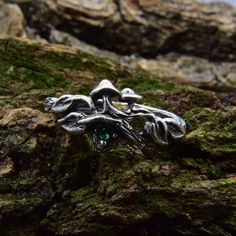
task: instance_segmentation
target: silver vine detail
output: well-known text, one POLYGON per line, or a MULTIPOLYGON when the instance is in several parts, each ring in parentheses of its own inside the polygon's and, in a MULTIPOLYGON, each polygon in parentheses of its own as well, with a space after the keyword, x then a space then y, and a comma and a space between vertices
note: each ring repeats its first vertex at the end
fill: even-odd
POLYGON ((120 138, 126 140, 129 144, 137 147, 141 147, 151 142, 161 145, 167 145, 169 139, 178 139, 183 137, 186 132, 186 125, 183 119, 170 112, 137 103, 142 97, 129 88, 126 88, 120 91, 108 80, 103 80, 91 91, 90 96, 78 95, 64 95, 58 98, 54 97, 48 97, 45 102, 45 110, 56 113, 61 113, 63 118, 58 121, 61 127, 71 134, 83 134, 86 132, 92 133, 92 137, 97 149, 102 150, 112 147, 120 138), (114 102, 114 97, 120 98, 118 102, 114 102))

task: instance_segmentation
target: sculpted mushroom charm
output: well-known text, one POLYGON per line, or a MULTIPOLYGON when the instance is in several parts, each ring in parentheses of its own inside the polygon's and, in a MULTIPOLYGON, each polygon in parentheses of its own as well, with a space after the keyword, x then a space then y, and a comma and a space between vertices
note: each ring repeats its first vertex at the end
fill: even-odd
POLYGON ((110 81, 106 80, 102 80, 95 89, 91 91, 90 95, 95 104, 98 99, 102 99, 103 103, 103 108, 102 113, 104 113, 105 112, 107 108, 107 105, 110 101, 111 103, 111 98, 114 96, 119 96, 120 94, 120 93, 113 85, 110 81))
POLYGON ((124 138, 131 146, 141 147, 151 142, 161 145, 167 145, 169 139, 178 139, 183 137, 186 132, 186 125, 183 119, 172 113, 167 111, 135 103, 143 98, 142 97, 129 88, 125 88, 120 92, 109 80, 103 80, 90 92, 90 97, 82 95, 64 95, 58 98, 52 97, 47 98, 45 102, 45 110, 57 113, 62 113, 65 117, 58 121, 61 127, 71 134, 76 134, 80 135, 86 132, 91 133, 95 145, 98 150, 104 150, 113 146, 119 139, 124 138), (135 117, 141 117, 146 119, 141 131, 133 126, 131 122, 135 117), (113 102, 112 99, 114 96, 118 96, 120 102, 113 102))
POLYGON ((135 93, 132 89, 128 88, 126 88, 122 90, 121 93, 121 99, 119 99, 123 102, 127 102, 130 109, 132 109, 134 104, 134 102, 138 101, 138 100, 142 99, 142 96, 139 95, 135 93))

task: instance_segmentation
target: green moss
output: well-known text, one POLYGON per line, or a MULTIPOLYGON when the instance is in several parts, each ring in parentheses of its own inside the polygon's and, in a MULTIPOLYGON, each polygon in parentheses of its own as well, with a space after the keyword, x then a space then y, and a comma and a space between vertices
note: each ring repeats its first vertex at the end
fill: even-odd
POLYGON ((34 71, 30 69, 21 67, 13 66, 11 64, 7 63, 3 62, 5 63, 0 63, 0 71, 1 89, 3 92, 3 94, 17 95, 22 93, 25 92, 30 91, 33 89, 40 89, 45 90, 53 88, 64 88, 68 85, 68 81, 65 80, 62 74, 55 74, 52 76, 49 75, 41 72, 34 71))
POLYGON ((171 91, 179 89, 179 86, 174 83, 171 82, 159 77, 152 75, 151 75, 146 72, 140 70, 135 73, 126 75, 124 80, 122 80, 121 88, 130 87, 136 91, 139 92, 144 92, 150 90, 156 90, 171 91))
POLYGON ((110 226, 115 222, 120 221, 119 213, 116 210, 117 208, 108 204, 98 193, 96 193, 95 189, 90 187, 84 187, 86 188, 81 188, 75 191, 68 192, 63 195, 64 199, 63 203, 56 204, 48 213, 47 217, 41 222, 42 225, 53 231, 61 234, 65 232, 73 234, 78 229, 78 223, 82 231, 84 229, 94 233, 100 232, 99 233, 107 235, 107 231, 109 231, 111 227, 107 227, 108 223, 110 226), (97 222, 93 221, 94 217, 97 217, 97 222), (105 220, 109 218, 109 223, 105 220))
POLYGON ((222 178, 215 180, 212 181, 212 183, 214 186, 214 188, 222 194, 229 196, 235 196, 236 194, 236 183, 234 177, 230 177, 228 178, 222 178))
POLYGON ((67 48, 60 46, 56 46, 52 47, 49 45, 45 45, 43 48, 41 44, 35 42, 33 43, 22 41, 15 39, 1 39, 0 42, 1 45, 8 45, 2 54, 2 60, 10 62, 13 66, 22 67, 45 74, 49 75, 54 76, 61 72, 66 72, 66 70, 81 71, 87 71, 91 73, 97 77, 106 77, 112 80, 114 77, 114 70, 118 66, 110 62, 110 64, 104 60, 79 51, 70 50, 67 48))
POLYGON ((203 109, 194 109, 189 112, 186 112, 184 116, 187 122, 189 131, 190 131, 184 139, 185 143, 195 145, 199 149, 205 152, 211 153, 213 155, 231 154, 236 153, 236 129, 235 114, 230 108, 226 108, 218 111, 207 108, 203 109))
POLYGON ((178 160, 180 164, 184 167, 188 169, 194 169, 199 170, 206 169, 208 168, 210 163, 209 159, 204 159, 188 157, 180 157, 182 158, 178 158, 180 159, 178 160))
POLYGON ((188 110, 200 107, 207 107, 218 108, 220 107, 218 98, 217 97, 215 94, 215 93, 209 91, 193 88, 182 88, 180 91, 180 96, 186 97, 188 100, 187 99, 187 104, 185 104, 185 110, 188 110))
POLYGON ((92 204, 96 206, 97 205, 104 205, 105 203, 102 198, 96 191, 96 189, 92 187, 83 187, 85 188, 81 188, 78 190, 70 192, 70 200, 72 204, 75 204, 83 202, 83 203, 92 204))
POLYGON ((209 178, 214 179, 216 179, 220 177, 221 173, 222 173, 220 168, 216 167, 213 167, 209 169, 208 174, 209 178))

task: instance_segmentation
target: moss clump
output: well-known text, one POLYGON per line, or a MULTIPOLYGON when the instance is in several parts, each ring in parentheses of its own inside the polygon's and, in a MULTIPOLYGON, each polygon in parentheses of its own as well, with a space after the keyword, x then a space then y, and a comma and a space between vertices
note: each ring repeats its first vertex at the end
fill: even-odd
POLYGON ((7 63, 3 63, 0 65, 1 77, 1 84, 2 82, 1 88, 5 94, 17 95, 22 93, 25 92, 31 91, 33 89, 40 89, 45 90, 53 88, 65 88, 68 84, 68 82, 64 79, 63 74, 59 74, 51 76, 45 73, 41 72, 34 71, 23 67, 13 66, 11 64, 7 63))
MULTIPOLYGON (((5 48, 0 55, 1 55, 1 60, 9 63, 13 66, 17 68, 24 68, 27 70, 35 72, 47 76, 55 77, 55 79, 59 78, 63 78, 65 83, 69 81, 74 82, 73 79, 80 79, 81 72, 87 73, 94 78, 103 77, 110 78, 112 81, 114 78, 114 70, 119 67, 111 62, 109 63, 101 58, 97 58, 85 53, 67 48, 62 46, 55 46, 46 45, 42 47, 42 45, 35 42, 33 43, 29 41, 21 41, 18 39, 0 39, 0 44, 5 46, 5 48)), ((29 75, 30 78, 33 79, 32 75, 29 75)), ((57 81, 55 81, 54 86, 56 85, 57 81)))
POLYGON ((201 151, 209 153, 214 156, 219 155, 217 156, 226 155, 231 155, 236 153, 236 124, 235 120, 236 114, 235 109, 229 108, 222 109, 217 111, 207 108, 203 109, 194 109, 189 112, 185 112, 185 118, 187 121, 189 132, 184 139, 185 143, 194 145, 196 148, 201 150, 201 151))
POLYGON ((164 78, 161 78, 157 76, 151 75, 146 72, 139 70, 141 71, 138 71, 134 74, 128 74, 126 75, 124 80, 121 81, 121 87, 130 87, 135 90, 135 91, 140 92, 151 90, 155 90, 170 91, 177 90, 181 87, 176 84, 172 82, 168 81, 164 78))
POLYGON ((120 223, 121 217, 117 211, 117 207, 111 205, 107 202, 98 194, 96 192, 95 188, 85 187, 86 188, 81 188, 75 191, 72 191, 67 193, 65 192, 63 196, 64 200, 62 203, 56 204, 51 209, 48 213, 46 218, 40 223, 48 229, 61 234, 66 233, 64 232, 74 234, 79 226, 81 228, 80 232, 84 233, 88 231, 93 234, 101 233, 103 235, 107 235, 111 232, 110 227, 114 224, 120 223), (109 223, 105 221, 109 218, 109 223), (94 218, 97 218, 96 222, 95 223, 94 218), (84 217, 80 217, 83 215, 84 217))
POLYGON ((221 172, 222 173, 220 168, 216 167, 211 167, 213 168, 209 168, 208 175, 210 179, 217 179, 221 176, 221 172))
MULTIPOLYGON (((122 87, 131 86, 138 91, 145 91, 151 89, 161 89, 167 91, 173 90, 178 86, 175 84, 156 77, 142 71, 136 72, 123 68, 112 62, 109 62, 103 59, 78 51, 61 46, 42 45, 38 43, 29 41, 21 41, 18 39, 0 39, 0 44, 2 48, 1 58, 0 60, 6 64, 6 69, 2 68, 2 73, 6 72, 12 77, 17 74, 22 76, 19 80, 26 82, 34 79, 36 84, 41 82, 43 76, 45 76, 43 88, 44 89, 51 86, 64 87, 70 83, 74 84, 81 83, 81 81, 86 84, 93 84, 102 78, 107 78, 113 81, 118 77, 125 78, 122 81, 122 87), (87 78, 88 76, 88 81, 83 81, 87 78), (16 71, 20 69, 24 71, 16 71), (92 77, 94 81, 90 81, 92 77)), ((13 78, 18 80, 16 76, 13 78)))

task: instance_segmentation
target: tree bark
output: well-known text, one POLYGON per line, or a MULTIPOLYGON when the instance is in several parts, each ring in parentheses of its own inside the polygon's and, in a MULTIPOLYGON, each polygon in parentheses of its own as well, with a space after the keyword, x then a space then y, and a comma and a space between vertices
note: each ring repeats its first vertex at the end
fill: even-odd
POLYGON ((190 87, 185 87, 156 76, 152 76, 142 71, 129 70, 109 61, 63 46, 43 44, 34 41, 14 39, 0 39, 0 156, 0 235, 236 235, 236 165, 235 161, 236 151, 236 122, 236 106, 227 106, 224 98, 215 93, 190 87), (87 95, 102 78, 109 78, 119 89, 129 86, 144 96, 144 103, 172 111, 185 118, 188 128, 187 135, 179 142, 174 142, 166 148, 148 146, 141 150, 131 148, 121 143, 109 151, 102 153, 95 151, 90 136, 69 136, 58 127, 56 117, 43 111, 43 102, 46 96, 59 96, 66 93, 87 95))
POLYGON ((31 1, 13 0, 21 5, 26 16, 30 26, 39 30, 40 34, 49 39, 50 31, 53 28, 70 33, 75 36, 84 41, 102 48, 117 52, 120 54, 139 54, 146 57, 153 57, 170 52, 174 52, 206 58, 216 61, 235 61, 236 57, 236 48, 235 44, 236 34, 236 10, 227 4, 221 3, 204 4, 194 0, 159 0, 155 1, 137 0, 114 0, 90 1, 82 0, 78 1, 66 0, 61 1, 51 0, 41 0, 31 1))

